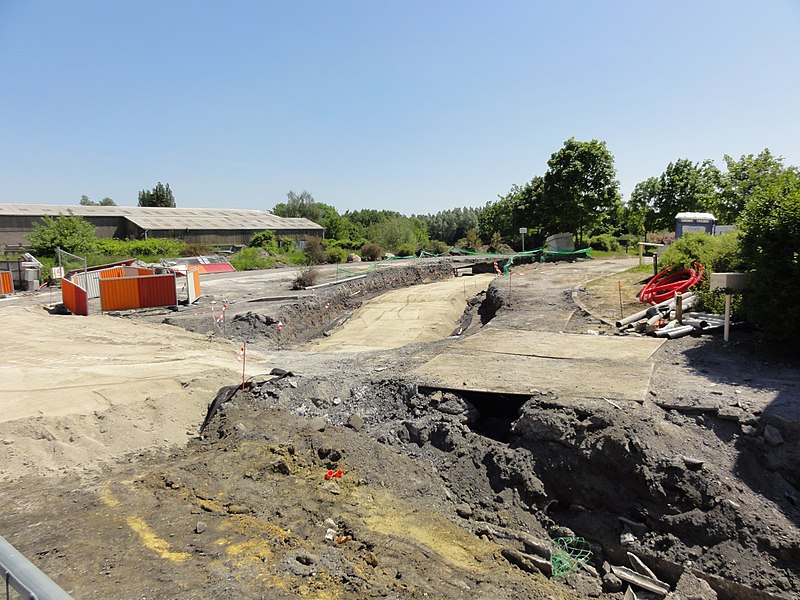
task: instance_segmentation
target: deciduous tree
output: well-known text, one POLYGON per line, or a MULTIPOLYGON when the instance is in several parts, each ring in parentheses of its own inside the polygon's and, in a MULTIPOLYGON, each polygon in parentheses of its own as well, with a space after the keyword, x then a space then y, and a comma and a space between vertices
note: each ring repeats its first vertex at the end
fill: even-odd
POLYGON ((176 207, 175 199, 172 191, 168 183, 165 185, 160 182, 151 190, 143 190, 138 193, 138 206, 143 207, 176 207))

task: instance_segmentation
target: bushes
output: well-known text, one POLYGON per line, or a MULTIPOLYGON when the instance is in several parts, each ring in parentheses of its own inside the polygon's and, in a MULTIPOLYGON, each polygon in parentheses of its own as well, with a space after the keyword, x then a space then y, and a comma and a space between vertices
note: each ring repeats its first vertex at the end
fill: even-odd
POLYGON ((278 253, 278 242, 274 231, 268 230, 263 231, 253 235, 248 243, 248 246, 261 248, 273 255, 278 253))
POLYGON ((716 237, 706 234, 688 234, 677 240, 667 248, 660 258, 660 262, 663 268, 692 268, 695 262, 702 264, 705 270, 704 278, 696 289, 702 308, 711 312, 719 313, 724 311, 724 294, 710 291, 710 273, 715 272, 741 271, 744 267, 739 252, 738 233, 734 231, 716 237))
POLYGON ((333 247, 328 249, 325 253, 325 262, 332 264, 341 263, 346 262, 348 253, 345 249, 338 247, 333 247))
POLYGON ((746 313, 751 320, 762 323, 771 331, 786 339, 800 334, 800 321, 792 317, 800 298, 800 212, 800 175, 795 171, 788 171, 771 183, 756 191, 747 203, 741 219, 741 254, 748 267, 756 272, 751 279, 751 290, 744 296, 746 313))
POLYGON ((444 242, 439 240, 431 240, 423 249, 428 252, 433 254, 440 255, 445 254, 449 250, 450 246, 444 242))
POLYGON ((361 250, 361 255, 363 260, 370 261, 376 261, 381 259, 383 255, 383 250, 381 246, 375 243, 368 243, 363 246, 361 250))
POLYGON ((134 256, 177 257, 182 255, 186 248, 187 244, 180 240, 152 238, 147 240, 135 240, 99 239, 94 242, 93 249, 95 253, 113 256, 134 256))
POLYGON ((318 267, 314 266, 307 266, 296 273, 295 279, 292 286, 292 289, 297 290, 301 290, 311 286, 316 285, 320 277, 320 272, 318 267))
POLYGON ((600 234, 589 238, 589 244, 590 248, 600 251, 612 252, 616 252, 620 251, 620 245, 617 239, 612 234, 600 234))
POLYGON ((325 258, 325 250, 322 239, 320 237, 312 236, 307 239, 305 245, 304 254, 306 255, 308 264, 314 265, 324 262, 325 258))
POLYGON ((407 243, 399 246, 397 250, 397 256, 404 257, 416 256, 416 248, 414 244, 407 243))
POLYGON ((230 257, 229 261, 234 268, 238 270, 253 270, 274 268, 277 263, 276 259, 268 255, 263 249, 256 247, 248 247, 234 254, 230 257))
POLYGON ((68 215, 61 215, 55 218, 44 216, 39 223, 34 223, 34 231, 27 236, 33 253, 43 256, 55 256, 57 248, 76 254, 84 254, 90 251, 95 241, 96 228, 84 218, 70 214, 68 215))

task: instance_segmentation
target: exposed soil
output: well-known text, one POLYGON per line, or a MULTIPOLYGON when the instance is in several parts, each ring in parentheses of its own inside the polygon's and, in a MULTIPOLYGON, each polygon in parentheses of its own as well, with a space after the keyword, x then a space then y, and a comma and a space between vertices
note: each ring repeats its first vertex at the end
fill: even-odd
MULTIPOLYGON (((264 373, 220 406, 203 435, 165 450, 164 441, 116 461, 104 455, 77 465, 53 458, 48 470, 4 471, 0 533, 77 598, 589 598, 623 598, 624 586, 610 566, 628 565, 625 551, 635 553, 672 589, 685 574, 672 598, 712 598, 714 593, 684 572, 706 578, 720 598, 796 598, 800 585, 800 416, 796 359, 778 351, 756 331, 734 330, 729 345, 716 336, 671 340, 657 351, 649 392, 642 402, 619 402, 611 398, 561 397, 545 389, 518 396, 425 389, 411 374, 421 356, 436 355, 450 339, 359 353, 320 354, 301 351, 299 345, 337 326, 339 320, 381 289, 447 277, 446 268, 416 268, 416 272, 396 273, 382 283, 360 280, 290 304, 230 302, 228 329, 187 310, 169 317, 170 322, 198 331, 195 349, 224 333, 259 350, 248 373, 264 373), (592 555, 587 566, 557 578, 547 577, 554 538, 583 536, 592 555), (274 366, 290 371, 290 375, 267 375, 274 366)), ((619 309, 619 275, 594 284, 573 282, 623 267, 547 264, 523 266, 471 300, 453 329, 467 335, 492 322, 525 329, 598 335, 610 330, 593 314, 614 318, 619 309)), ((35 463, 65 439, 37 439, 22 426, 37 421, 35 416, 0 424, 0 454, 25 443, 35 463)), ((139 328, 168 315, 152 313, 134 318, 139 328)), ((192 312, 209 310, 209 298, 192 312)))

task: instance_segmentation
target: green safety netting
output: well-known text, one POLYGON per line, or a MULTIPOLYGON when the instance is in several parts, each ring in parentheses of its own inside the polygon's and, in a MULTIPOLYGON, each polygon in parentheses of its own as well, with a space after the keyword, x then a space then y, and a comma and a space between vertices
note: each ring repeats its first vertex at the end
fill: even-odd
MULTIPOLYGON (((439 257, 448 255, 452 251, 456 251, 470 256, 492 258, 500 258, 507 259, 502 268, 502 274, 507 276, 515 258, 521 257, 538 257, 539 262, 546 262, 546 257, 550 256, 554 257, 563 256, 577 256, 582 255, 586 258, 591 258, 591 249, 587 248, 579 250, 567 252, 550 251, 544 247, 516 253, 512 255, 488 253, 479 253, 455 247, 451 247, 446 253, 440 254, 431 253, 424 250, 420 251, 419 258, 432 257, 439 257)), ((403 257, 395 256, 385 258, 365 269, 350 269, 342 267, 337 267, 337 272, 349 276, 353 276, 365 274, 379 267, 382 263, 395 260, 405 260, 418 258, 415 256, 405 256, 403 257)))
POLYGON ((576 571, 591 558, 592 554, 589 542, 581 537, 560 537, 553 540, 554 547, 552 551, 551 559, 552 569, 552 577, 555 578, 571 574, 576 571))

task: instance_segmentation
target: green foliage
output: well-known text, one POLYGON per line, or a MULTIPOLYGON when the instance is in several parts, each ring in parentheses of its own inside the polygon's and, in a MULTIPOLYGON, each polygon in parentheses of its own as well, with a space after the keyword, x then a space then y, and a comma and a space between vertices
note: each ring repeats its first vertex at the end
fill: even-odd
POLYGON ((548 162, 548 170, 544 177, 544 187, 540 214, 547 217, 549 233, 564 232, 575 232, 580 243, 584 235, 616 228, 620 205, 619 183, 616 176, 613 157, 606 147, 605 142, 594 140, 583 142, 570 138, 561 149, 553 154, 548 162))
POLYGON ((325 260, 325 250, 322 239, 316 236, 312 236, 307 239, 305 243, 304 253, 307 259, 308 264, 313 265, 322 264, 325 260))
POLYGON ((610 252, 618 252, 620 249, 620 245, 617 239, 613 235, 605 233, 607 234, 601 234, 594 236, 589 239, 589 247, 595 250, 610 252))
POLYGON ((759 155, 743 155, 738 161, 727 155, 723 156, 728 170, 721 177, 721 189, 713 210, 719 222, 727 224, 732 224, 736 222, 744 210, 749 200, 755 197, 757 193, 766 190, 770 186, 779 182, 784 173, 797 173, 797 167, 784 167, 782 158, 773 156, 768 149, 764 149, 759 155))
POLYGON ((352 222, 366 229, 380 222, 394 218, 403 217, 400 213, 395 211, 368 209, 362 209, 355 211, 346 211, 343 216, 352 222))
POLYGON ((529 230, 525 240, 530 244, 540 245, 551 228, 551 215, 544 211, 543 196, 544 185, 542 177, 535 177, 523 186, 514 185, 506 196, 499 197, 497 201, 489 202, 480 213, 478 230, 479 234, 485 238, 489 238, 495 231, 499 232, 502 238, 516 243, 520 240, 519 227, 525 227, 529 230))
POLYGON ((694 268, 694 263, 701 263, 704 268, 704 278, 695 290, 700 300, 700 308, 712 312, 719 313, 724 310, 724 297, 718 292, 710 292, 710 275, 714 272, 726 272, 742 270, 743 266, 739 246, 739 234, 734 231, 717 237, 706 234, 688 234, 683 236, 670 245, 660 257, 660 265, 664 268, 694 268))
POLYGON ((402 244, 397 250, 396 255, 402 257, 408 257, 416 255, 417 249, 415 245, 411 244, 402 244))
POLYGON ((384 252, 383 248, 378 244, 370 242, 364 245, 361 250, 361 255, 363 260, 368 261, 374 261, 381 260, 384 252))
POLYGON ((452 244, 458 239, 465 236, 467 231, 471 229, 477 229, 479 225, 478 219, 483 209, 467 207, 441 211, 433 215, 414 215, 414 218, 418 218, 426 224, 429 238, 444 240, 447 244, 452 244))
POLYGON ((325 253, 325 262, 332 264, 342 263, 346 262, 348 253, 346 250, 340 247, 332 247, 327 249, 325 253))
POLYGON ((399 216, 382 220, 370 226, 368 230, 369 238, 390 252, 396 253, 402 245, 412 245, 416 248, 423 247, 428 241, 427 227, 420 219, 399 216))
POLYGON ((457 240, 456 245, 459 248, 473 252, 480 252, 482 248, 482 241, 477 231, 475 230, 469 230, 464 238, 457 240))
POLYGON ((730 232, 721 236, 714 236, 698 233, 685 235, 670 245, 660 257, 659 262, 663 268, 691 268, 695 262, 701 263, 707 272, 721 272, 734 271, 743 267, 739 253, 737 232, 730 232))
POLYGON ((159 181, 155 187, 151 190, 141 190, 138 195, 138 206, 143 207, 176 207, 174 196, 169 184, 164 185, 159 181))
POLYGON ((277 262, 275 258, 270 256, 264 249, 257 247, 247 247, 232 255, 229 261, 233 267, 240 271, 266 269, 277 267, 277 262))
POLYGON ((800 321, 792 316, 800 301, 800 174, 794 169, 790 169, 754 191, 752 196, 747 203, 740 222, 741 232, 741 254, 748 267, 754 270, 754 275, 751 279, 751 289, 745 297, 745 308, 749 317, 756 322, 760 322, 781 337, 792 337, 800 333, 800 321))
POLYGON ((145 256, 168 257, 173 258, 183 256, 188 244, 180 240, 161 238, 151 238, 147 240, 133 240, 101 239, 95 240, 92 250, 97 254, 119 257, 137 257, 141 258, 145 256))
POLYGON ((42 256, 55 256, 57 247, 74 254, 85 254, 91 250, 95 242, 96 228, 86 220, 69 212, 69 215, 61 215, 55 218, 44 216, 39 223, 34 223, 34 230, 27 236, 33 253, 42 256))
POLYGON ((499 231, 495 231, 492 235, 490 241, 488 249, 490 253, 499 253, 503 244, 501 235, 500 235, 499 231))
POLYGON ((181 256, 188 257, 209 255, 213 253, 213 249, 209 244, 201 242, 190 242, 185 244, 185 246, 181 252, 181 256))
POLYGON ((273 255, 278 253, 278 243, 275 232, 270 230, 266 230, 257 233, 252 236, 248 243, 248 246, 261 248, 273 255))
POLYGON ((82 194, 79 204, 83 206, 116 206, 116 204, 110 197, 105 197, 98 202, 90 200, 88 196, 82 194))
POLYGON ((439 240, 434 239, 429 241, 428 244, 425 245, 424 250, 430 253, 440 255, 445 254, 449 250, 450 246, 444 242, 439 240))

